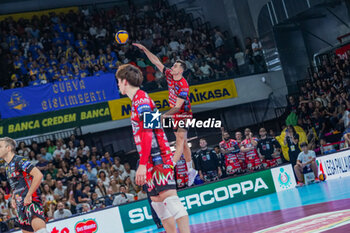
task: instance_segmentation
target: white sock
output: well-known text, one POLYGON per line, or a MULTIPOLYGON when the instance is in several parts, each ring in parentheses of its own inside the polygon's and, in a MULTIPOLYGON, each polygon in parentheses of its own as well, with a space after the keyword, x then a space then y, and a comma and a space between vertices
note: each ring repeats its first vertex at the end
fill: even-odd
POLYGON ((192 168, 192 160, 188 162, 186 162, 187 168, 189 170, 193 169, 192 168))

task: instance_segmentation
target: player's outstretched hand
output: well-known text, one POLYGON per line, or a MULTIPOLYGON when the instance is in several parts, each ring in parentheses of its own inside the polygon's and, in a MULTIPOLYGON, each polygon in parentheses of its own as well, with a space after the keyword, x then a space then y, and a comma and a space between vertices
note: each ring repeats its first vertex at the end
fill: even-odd
POLYGON ((137 47, 141 50, 144 51, 146 49, 145 46, 142 45, 142 44, 136 43, 131 44, 137 47))
POLYGON ((27 195, 24 200, 24 206, 30 205, 32 202, 32 196, 29 196, 27 195))
POLYGON ((139 165, 139 167, 136 172, 136 174, 135 181, 137 185, 142 186, 144 183, 145 185, 146 179, 146 166, 144 165, 139 165))

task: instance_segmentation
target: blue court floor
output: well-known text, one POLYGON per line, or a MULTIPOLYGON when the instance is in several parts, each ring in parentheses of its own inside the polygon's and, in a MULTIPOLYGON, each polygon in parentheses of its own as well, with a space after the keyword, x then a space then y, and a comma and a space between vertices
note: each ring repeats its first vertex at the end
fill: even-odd
MULTIPOLYGON (((200 213, 194 214, 190 216, 191 232, 199 232, 203 233, 208 232, 250 232, 262 230, 277 225, 303 218, 313 215, 332 211, 345 210, 350 209, 350 177, 348 177, 319 183, 268 195, 229 205, 200 213)), ((155 225, 137 230, 131 232, 146 233, 163 232, 165 229, 157 230, 155 225)), ((321 232, 319 231, 307 231, 310 232, 321 232)), ((344 232, 343 230, 337 232, 344 232)))

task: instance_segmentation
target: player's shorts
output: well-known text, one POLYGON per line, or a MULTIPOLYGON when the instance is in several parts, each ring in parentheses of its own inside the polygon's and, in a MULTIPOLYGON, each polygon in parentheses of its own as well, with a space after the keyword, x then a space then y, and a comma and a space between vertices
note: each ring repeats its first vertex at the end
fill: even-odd
POLYGON ((226 174, 229 175, 233 175, 238 173, 242 171, 242 167, 241 166, 240 161, 237 156, 238 155, 230 155, 232 156, 231 159, 226 159, 225 163, 226 169, 226 174))
POLYGON ((186 115, 184 112, 183 115, 179 116, 176 116, 172 118, 174 125, 173 130, 176 131, 180 128, 189 131, 189 124, 186 123, 192 119, 192 115, 186 115))
POLYGON ((177 188, 183 188, 187 185, 188 181, 188 175, 186 174, 176 174, 177 188))
POLYGON ((36 217, 37 217, 41 219, 45 222, 46 222, 43 209, 42 204, 37 202, 32 202, 30 205, 26 206, 17 206, 17 221, 19 224, 20 228, 26 231, 33 232, 34 232, 34 230, 31 225, 32 220, 36 217))
POLYGON ((247 169, 252 170, 256 169, 260 169, 262 165, 260 158, 257 156, 246 156, 246 160, 245 160, 247 167, 247 169))
POLYGON ((163 191, 174 189, 176 190, 176 182, 174 176, 174 171, 172 166, 171 165, 163 164, 159 164, 161 165, 156 165, 152 167, 148 170, 147 177, 148 193, 149 191, 150 196, 157 196, 163 191))
POLYGON ((268 160, 264 159, 262 162, 262 164, 264 167, 265 168, 269 168, 273 167, 278 166, 278 164, 277 159, 272 159, 268 160))
POLYGON ((217 171, 208 171, 206 172, 201 172, 203 173, 204 181, 208 182, 211 181, 215 181, 219 179, 217 171))

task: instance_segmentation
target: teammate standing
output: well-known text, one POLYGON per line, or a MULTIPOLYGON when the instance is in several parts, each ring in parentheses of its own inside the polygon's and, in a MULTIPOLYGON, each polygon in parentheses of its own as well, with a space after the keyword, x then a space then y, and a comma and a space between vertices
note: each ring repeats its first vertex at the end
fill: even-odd
POLYGON ((186 162, 188 170, 188 178, 189 176, 188 186, 192 185, 197 174, 197 172, 192 166, 192 162, 191 151, 187 143, 187 137, 188 129, 185 127, 181 128, 178 122, 183 122, 185 123, 192 118, 191 104, 189 98, 189 86, 186 80, 183 76, 183 72, 186 70, 186 66, 185 62, 181 60, 177 60, 174 64, 171 69, 165 67, 161 62, 157 56, 152 53, 144 46, 140 44, 134 43, 132 44, 137 47, 143 51, 151 62, 166 76, 166 80, 168 85, 169 93, 169 102, 171 109, 167 112, 162 115, 163 118, 171 117, 173 119, 175 127, 174 127, 176 139, 176 150, 173 159, 174 165, 178 162, 182 154, 184 155, 186 162))
POLYGON ((37 190, 41 183, 43 176, 39 169, 32 165, 28 160, 21 156, 15 154, 16 142, 12 138, 5 137, 0 139, 0 158, 4 159, 6 163, 6 174, 12 190, 12 196, 11 201, 12 207, 17 210, 17 220, 23 233, 29 233, 33 232, 40 233, 47 233, 45 219, 41 201, 39 196, 37 190))
POLYGON ((222 131, 222 136, 223 140, 219 144, 222 154, 224 154, 225 158, 225 162, 226 172, 227 175, 233 175, 238 173, 241 172, 241 167, 240 162, 238 158, 238 153, 240 153, 240 149, 238 144, 235 139, 230 139, 230 134, 226 131, 222 131))
POLYGON ((248 169, 251 170, 257 170, 262 168, 261 160, 260 159, 257 151, 258 139, 254 137, 250 129, 246 127, 245 132, 245 136, 246 138, 242 141, 241 146, 241 152, 244 152, 245 154, 245 161, 248 169))
POLYGON ((128 96, 132 100, 131 117, 131 121, 135 143, 140 157, 139 166, 136 173, 136 184, 141 186, 146 183, 148 186, 148 192, 151 194, 152 206, 161 220, 166 232, 171 233, 176 232, 176 228, 175 219, 181 233, 190 233, 188 213, 177 195, 173 168, 172 153, 170 147, 163 129, 145 129, 143 123, 143 117, 144 113, 156 111, 156 105, 146 92, 139 90, 143 80, 142 72, 137 67, 127 64, 119 67, 116 76, 118 82, 118 86, 121 93, 128 96))
POLYGON ((262 160, 262 165, 263 163, 264 168, 268 168, 278 166, 278 159, 280 159, 279 155, 281 152, 281 147, 277 140, 271 137, 267 137, 267 132, 265 128, 260 128, 259 132, 260 136, 260 138, 257 145, 258 151, 262 160))

